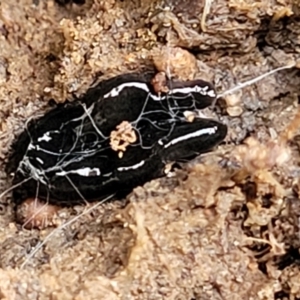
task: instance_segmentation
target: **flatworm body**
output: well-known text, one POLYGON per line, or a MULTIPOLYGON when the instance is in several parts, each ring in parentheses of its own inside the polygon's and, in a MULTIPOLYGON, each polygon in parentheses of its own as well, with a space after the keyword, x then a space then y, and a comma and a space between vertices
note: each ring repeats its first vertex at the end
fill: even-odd
POLYGON ((55 2, 62 6, 65 5, 75 3, 73 4, 81 5, 85 4, 85 0, 55 0, 55 2))
POLYGON ((32 120, 13 146, 13 152, 6 171, 14 174, 13 184, 18 185, 14 190, 14 198, 17 204, 27 198, 36 196, 53 204, 72 205, 86 201, 100 200, 109 195, 124 195, 135 187, 155 178, 163 176, 166 164, 184 159, 189 159, 208 151, 224 139, 227 132, 226 126, 214 120, 197 118, 192 122, 187 121, 184 115, 184 111, 193 111, 207 107, 212 103, 216 96, 215 90, 210 83, 200 80, 184 82, 167 81, 167 93, 156 93, 151 84, 152 75, 126 74, 99 83, 78 100, 59 105, 39 119, 32 120), (110 134, 124 121, 129 123, 136 137, 135 141, 129 144, 121 155, 111 147, 110 134))

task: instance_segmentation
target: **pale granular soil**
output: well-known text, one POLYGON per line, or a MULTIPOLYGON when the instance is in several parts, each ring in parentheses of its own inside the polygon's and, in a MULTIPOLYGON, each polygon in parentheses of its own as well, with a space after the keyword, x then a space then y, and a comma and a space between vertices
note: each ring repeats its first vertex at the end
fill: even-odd
MULTIPOLYGON (((277 149, 272 143, 296 115, 300 80, 298 66, 300 40, 299 5, 297 1, 190 0, 151 1, 91 0, 82 6, 70 5, 62 8, 50 0, 2 0, 0 4, 0 191, 7 189, 11 181, 4 171, 11 143, 23 129, 27 120, 48 110, 48 99, 60 102, 83 93, 93 81, 132 71, 152 70, 162 63, 156 60, 165 50, 180 47, 188 50, 197 58, 196 67, 192 70, 194 77, 212 81, 220 93, 277 67, 295 63, 294 68, 279 72, 237 92, 234 98, 221 99, 216 109, 217 116, 230 127, 226 143, 213 152, 187 164, 172 177, 155 180, 135 189, 125 200, 102 205, 53 235, 37 254, 23 264, 27 256, 54 229, 26 230, 16 222, 10 194, 3 196, 1 200, 0 233, 0 299, 269 299, 300 299, 299 240, 299 135, 295 136, 288 144, 277 149), (239 151, 237 145, 250 135, 258 139, 239 151), (289 149, 291 153, 283 164, 277 163, 279 154, 287 154, 289 149), (227 107, 236 102, 240 113, 236 115, 227 107)), ((85 211, 86 207, 77 206, 59 211, 58 222, 62 223, 85 211)), ((190 72, 178 69, 173 76, 183 77, 190 72)))

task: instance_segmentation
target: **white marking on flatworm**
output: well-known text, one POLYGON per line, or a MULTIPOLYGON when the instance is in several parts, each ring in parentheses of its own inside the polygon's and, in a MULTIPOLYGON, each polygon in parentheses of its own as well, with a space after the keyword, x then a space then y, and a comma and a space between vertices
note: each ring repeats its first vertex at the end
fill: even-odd
POLYGON ((137 164, 127 167, 120 167, 116 169, 121 172, 124 171, 130 170, 132 169, 136 169, 144 165, 145 161, 143 160, 137 164))
POLYGON ((44 164, 43 160, 38 157, 36 157, 36 159, 39 163, 44 164))
MULTIPOLYGON (((123 90, 124 89, 128 87, 134 87, 145 91, 145 92, 150 94, 153 99, 153 100, 158 101, 166 99, 166 96, 157 96, 151 93, 147 85, 147 84, 139 82, 127 82, 129 83, 124 83, 114 88, 109 92, 103 96, 105 98, 118 96, 123 90)), ((192 87, 187 87, 177 88, 170 90, 170 94, 174 94, 178 93, 187 94, 194 93, 192 92, 203 94, 201 95, 208 96, 213 98, 217 97, 215 91, 209 88, 209 86, 201 87, 197 85, 196 85, 192 87)))
POLYGON ((93 176, 97 176, 101 175, 100 169, 98 168, 92 168, 87 167, 76 170, 65 171, 57 172, 56 175, 59 176, 64 176, 71 173, 73 174, 77 174, 81 176, 87 176, 85 177, 93 176))
POLYGON ((50 132, 46 132, 42 137, 38 138, 38 142, 44 141, 49 142, 52 138, 49 136, 50 132))
POLYGON ((112 172, 105 174, 103 174, 103 177, 110 177, 112 174, 112 172))
MULTIPOLYGON (((135 87, 139 89, 141 89, 148 93, 150 92, 149 88, 148 88, 147 84, 139 82, 129 82, 121 84, 120 85, 114 88, 108 93, 103 96, 105 98, 111 97, 115 97, 119 95, 122 91, 124 88, 131 87, 135 87)), ((157 99, 154 100, 160 100, 161 98, 154 95, 153 96, 157 98, 157 99)))
POLYGON ((182 141, 192 138, 198 137, 203 135, 208 134, 210 135, 215 134, 218 129, 217 126, 213 126, 215 127, 201 129, 197 131, 181 136, 176 138, 172 140, 167 144, 163 147, 165 148, 169 148, 168 147, 182 141))
POLYGON ((36 149, 36 145, 35 147, 31 142, 28 146, 28 150, 31 150, 36 149))
POLYGON ((177 88, 170 90, 170 93, 173 94, 178 93, 189 94, 195 92, 195 93, 199 93, 205 96, 214 97, 212 98, 216 97, 216 94, 214 90, 209 89, 209 86, 201 87, 197 85, 196 85, 192 87, 187 87, 177 88))
POLYGON ((214 90, 209 90, 207 94, 209 97, 215 98, 217 96, 214 90))

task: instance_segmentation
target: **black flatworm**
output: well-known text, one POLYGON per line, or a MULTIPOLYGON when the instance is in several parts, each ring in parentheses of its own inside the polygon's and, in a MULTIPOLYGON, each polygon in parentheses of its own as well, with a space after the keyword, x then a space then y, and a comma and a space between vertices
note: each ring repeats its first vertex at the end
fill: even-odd
POLYGON ((13 146, 13 150, 6 171, 14 174, 13 184, 17 185, 13 193, 14 200, 18 204, 28 197, 34 196, 54 204, 69 205, 100 199, 113 194, 126 194, 135 187, 155 178, 163 176, 166 164, 184 159, 189 159, 208 151, 224 139, 227 132, 226 126, 214 120, 196 118, 190 123, 184 115, 184 111, 194 111, 209 106, 216 97, 215 89, 210 83, 200 80, 181 82, 167 81, 168 92, 156 93, 153 88, 150 75, 138 74, 125 74, 102 82, 91 88, 80 99, 57 106, 40 118, 31 120, 13 146), (110 141, 111 132, 124 121, 129 123, 136 137, 135 141, 129 144, 121 157, 118 152, 112 149, 110 141))

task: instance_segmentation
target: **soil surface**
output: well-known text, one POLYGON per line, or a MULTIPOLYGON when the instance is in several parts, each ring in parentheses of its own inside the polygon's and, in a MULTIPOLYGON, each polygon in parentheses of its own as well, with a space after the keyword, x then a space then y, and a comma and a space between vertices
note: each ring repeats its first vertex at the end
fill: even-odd
POLYGON ((214 151, 185 164, 173 176, 155 180, 135 189, 126 199, 103 204, 59 209, 54 224, 42 229, 27 229, 17 222, 10 192, 3 194, 0 201, 0 299, 180 299, 184 300, 231 299, 300 299, 300 200, 300 147, 298 98, 300 83, 300 3, 295 0, 213 0, 122 0, 86 0, 82 6, 75 3, 60 5, 51 0, 1 0, 0 7, 0 193, 11 187, 11 178, 4 171, 13 141, 24 129, 29 118, 40 116, 50 109, 49 100, 53 99, 59 103, 83 94, 93 82, 128 72, 141 72, 157 69, 179 79, 201 78, 213 83, 221 96, 212 114, 228 126, 229 132, 225 142, 214 151), (226 96, 226 91, 276 68, 290 66, 226 96))

